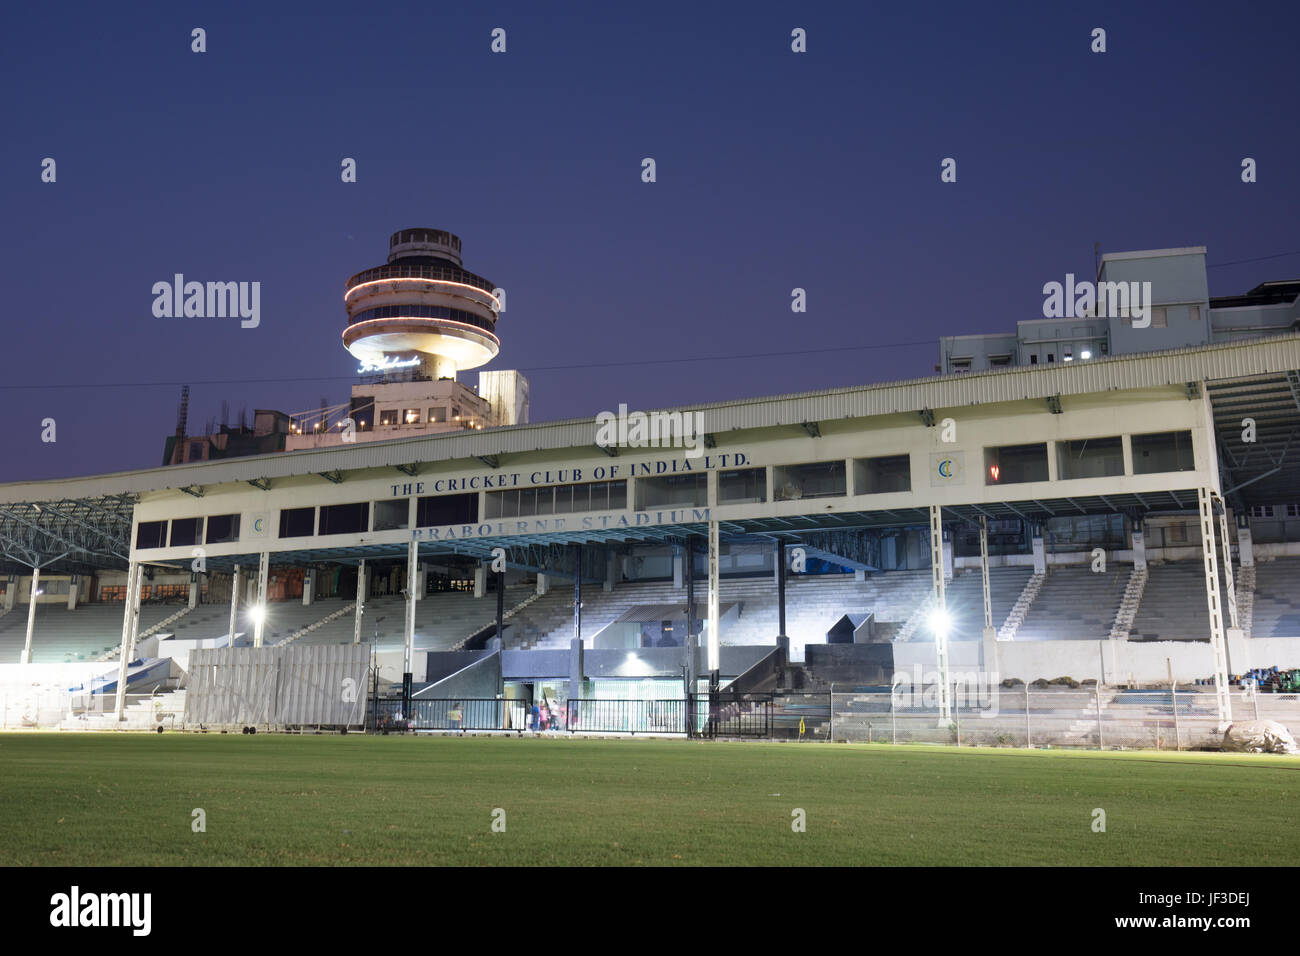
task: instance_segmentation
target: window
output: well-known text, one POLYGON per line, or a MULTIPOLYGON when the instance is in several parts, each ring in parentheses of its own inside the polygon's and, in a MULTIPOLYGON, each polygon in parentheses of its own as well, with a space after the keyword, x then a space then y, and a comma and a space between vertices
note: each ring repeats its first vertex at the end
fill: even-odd
POLYGON ((293 509, 285 509, 280 511, 279 532, 279 538, 288 538, 312 536, 315 532, 315 507, 293 509))
POLYGON ((189 450, 187 458, 188 461, 203 460, 203 443, 199 442, 191 442, 189 445, 189 450))
POLYGON ((421 423, 420 409, 416 408, 408 408, 403 411, 402 419, 404 424, 417 424, 421 423))
POLYGON ((240 528, 240 515, 236 514, 208 516, 206 530, 206 543, 224 543, 238 540, 240 528))
POLYGON ((369 518, 369 502, 361 502, 337 505, 325 506, 320 507, 319 535, 323 535, 360 533, 368 530, 369 518))
POLYGON ((374 531, 407 529, 409 525, 409 511, 408 498, 375 501, 374 505, 374 531))
POLYGON ((183 519, 173 519, 171 523, 170 545, 174 547, 181 546, 191 546, 199 543, 202 531, 202 518, 187 518, 183 519))
POLYGON ((1030 355, 1030 364, 1034 365, 1038 364, 1038 356, 1035 352, 1030 355))
POLYGON ((846 482, 846 465, 843 460, 773 467, 774 500, 793 500, 845 495, 847 491, 846 482))
POLYGON ((1199 305, 1191 305, 1189 308, 1189 321, 1199 321, 1201 317, 1199 305))
POLYGON ((1151 328, 1166 328, 1168 324, 1167 321, 1167 311, 1165 307, 1151 307, 1150 312, 1151 328))
POLYGON ((854 490, 857 495, 897 492, 907 492, 911 490, 910 473, 910 455, 902 455, 855 459, 854 464, 854 490))
POLYGON ((1054 353, 1050 352, 1047 355, 1047 363, 1053 363, 1055 358, 1054 353))
POLYGON ((689 474, 687 475, 674 475, 651 478, 643 478, 637 481, 637 510, 666 507, 705 507, 707 503, 707 476, 703 474, 689 474))
POLYGON ((953 358, 951 361, 951 369, 953 373, 970 372, 972 359, 971 358, 953 358))
POLYGON ((477 522, 478 518, 478 495, 474 493, 423 497, 417 499, 417 527, 429 527, 477 522))
POLYGON ((718 504, 742 504, 766 502, 766 468, 748 468, 727 470, 718 472, 718 504))
POLYGON ((1000 485, 1049 480, 1046 442, 1030 444, 1002 446, 985 448, 985 485, 1000 485))
POLYGON ((1176 431, 1132 436, 1134 474, 1145 474, 1195 470, 1191 431, 1176 431))
POLYGON ((142 549, 159 548, 165 546, 165 536, 167 532, 167 521, 162 521, 140 522, 137 527, 136 540, 136 549, 142 549))
POLYGON ((398 423, 398 413, 396 409, 385 410, 380 412, 379 423, 382 426, 396 426, 398 423))
POLYGON ((1057 441, 1056 446, 1058 463, 1058 478, 1067 479, 1119 476, 1124 474, 1123 465, 1122 438, 1116 436, 1103 438, 1057 441))
POLYGON ((989 355, 989 363, 990 367, 1006 367, 1011 365, 1011 357, 1008 353, 1001 355, 989 355))
POLYGON ((448 421, 448 410, 446 406, 433 407, 428 409, 428 421, 431 423, 444 423, 448 421))
POLYGON ((537 488, 517 489, 498 492, 488 492, 485 497, 485 518, 500 518, 626 509, 626 480, 619 480, 537 488))

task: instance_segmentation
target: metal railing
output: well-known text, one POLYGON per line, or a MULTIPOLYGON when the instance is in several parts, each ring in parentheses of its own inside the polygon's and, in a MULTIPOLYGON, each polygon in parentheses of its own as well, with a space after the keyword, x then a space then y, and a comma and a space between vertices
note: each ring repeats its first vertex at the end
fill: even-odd
POLYGON ((369 269, 354 275, 347 281, 345 289, 349 290, 365 282, 397 278, 414 278, 454 282, 477 288, 490 294, 498 287, 485 278, 459 268, 428 265, 387 265, 369 269))

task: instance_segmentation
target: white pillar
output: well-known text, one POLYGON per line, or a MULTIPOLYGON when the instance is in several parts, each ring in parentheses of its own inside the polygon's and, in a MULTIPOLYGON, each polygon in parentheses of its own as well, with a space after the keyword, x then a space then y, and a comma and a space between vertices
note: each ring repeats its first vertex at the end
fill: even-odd
MULTIPOLYGON (((936 616, 940 621, 946 622, 946 596, 943 569, 943 552, 941 506, 936 505, 929 506, 932 584, 936 616)), ((938 696, 941 727, 951 724, 948 649, 948 635, 946 626, 939 626, 934 632, 939 683, 938 696)))
POLYGON ((1034 572, 1040 574, 1046 574, 1046 560, 1044 539, 1041 535, 1035 534, 1032 539, 1033 559, 1034 572))
POLYGON ((673 588, 680 589, 684 587, 683 567, 684 568, 682 549, 675 549, 672 559, 673 575, 673 588))
POLYGON ((1212 490, 1207 487, 1199 487, 1198 492, 1200 523, 1207 602, 1210 621, 1210 638, 1215 674, 1215 686, 1220 730, 1224 730, 1231 722, 1231 702, 1227 675, 1226 644, 1220 600, 1212 496, 1212 490))
MULTIPOLYGON (((708 523, 708 601, 709 631, 707 655, 708 667, 711 673, 720 670, 720 584, 719 561, 719 526, 715 519, 708 523)), ((688 551, 687 558, 691 557, 688 551)))
POLYGON ((237 623, 237 614, 239 605, 241 578, 241 566, 235 563, 232 578, 230 616, 229 620, 230 646, 234 645, 237 623))
POLYGON ((486 594, 486 568, 480 564, 474 568, 474 598, 483 598, 486 594))
POLYGON ((539 595, 544 595, 548 592, 550 585, 549 576, 543 573, 538 573, 536 579, 536 593, 539 595))
POLYGON ((263 644, 265 625, 268 612, 267 601, 269 570, 269 552, 262 552, 259 558, 259 565, 253 639, 253 646, 260 648, 263 644))
POLYGON ((40 569, 34 568, 29 590, 29 606, 24 649, 21 658, 21 663, 30 665, 34 631, 36 606, 39 589, 40 569))
POLYGON ((412 673, 414 649, 416 606, 415 602, 417 581, 418 543, 412 539, 408 544, 405 629, 403 674, 412 673))
POLYGON ((1225 502, 1219 516, 1223 558, 1224 582, 1226 590, 1226 603, 1229 613, 1228 621, 1231 628, 1240 629, 1235 589, 1235 583, 1231 553, 1231 542, 1225 502))
POLYGON ((1148 567, 1144 533, 1140 525, 1131 533, 1134 562, 1135 569, 1145 569, 1148 567))
POLYGON ((315 573, 314 569, 309 569, 304 573, 303 584, 302 602, 303 606, 311 606, 314 601, 315 579, 315 573))
POLYGON ((954 576, 954 567, 953 544, 952 540, 943 540, 943 570, 945 581, 951 581, 954 576))
POLYGON ((1239 554, 1239 560, 1242 567, 1250 567, 1254 566, 1252 531, 1248 523, 1243 525, 1238 525, 1237 534, 1239 554))
POLYGON ((997 655, 997 636, 992 617, 991 595, 988 554, 987 519, 984 515, 980 517, 980 541, 984 620, 982 632, 982 665, 985 675, 995 675, 998 670, 997 655))
POLYGON ((67 605, 67 610, 75 610, 78 602, 79 595, 80 575, 72 575, 70 578, 67 605))
POLYGON ((602 589, 606 592, 612 592, 618 579, 618 560, 619 556, 616 552, 610 551, 606 557, 606 574, 602 589))
POLYGON ((197 608, 200 586, 196 578, 189 583, 187 604, 190 609, 197 608))
POLYGON ((364 609, 364 604, 367 593, 366 582, 366 559, 361 559, 358 568, 357 579, 356 602, 354 620, 354 644, 360 644, 364 609))
POLYGON ((865 569, 854 569, 854 579, 855 583, 865 583, 866 579, 866 573, 865 569))
POLYGON ((124 713, 126 687, 129 663, 134 654, 135 627, 138 620, 138 608, 142 567, 135 560, 129 563, 126 591, 124 598, 124 616, 122 632, 122 641, 119 653, 119 671, 117 683, 115 703, 116 720, 123 720, 124 713))

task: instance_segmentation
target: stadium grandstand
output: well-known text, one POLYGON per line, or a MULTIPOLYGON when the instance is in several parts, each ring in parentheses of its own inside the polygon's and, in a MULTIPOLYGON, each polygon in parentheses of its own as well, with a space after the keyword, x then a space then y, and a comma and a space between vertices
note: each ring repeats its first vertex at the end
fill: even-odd
MULTIPOLYGON (((132 694, 184 702, 192 662, 241 647, 310 659, 332 648, 369 663, 364 680, 401 688, 401 700, 669 700, 708 690, 878 685, 893 670, 921 667, 940 675, 942 713, 950 668, 1023 678, 1206 682, 1214 686, 1220 721, 1229 719, 1231 677, 1257 667, 1300 668, 1300 609, 1292 587, 1300 566, 1300 467, 1292 449, 1300 424, 1300 333, 1283 327, 1265 335, 976 368, 902 381, 652 411, 612 442, 607 417, 431 431, 113 474, 0 485, 0 667, 7 688, 89 686, 114 695, 109 720, 125 719, 132 694)), ((444 374, 439 335, 463 332, 430 305, 416 334, 385 312, 376 328, 444 374)), ((462 281, 440 267, 417 264, 367 281, 415 282, 431 294, 462 281)), ((476 315, 471 366, 495 347, 491 293, 474 290, 476 315)), ((372 335, 365 360, 382 366, 384 343, 372 335)))

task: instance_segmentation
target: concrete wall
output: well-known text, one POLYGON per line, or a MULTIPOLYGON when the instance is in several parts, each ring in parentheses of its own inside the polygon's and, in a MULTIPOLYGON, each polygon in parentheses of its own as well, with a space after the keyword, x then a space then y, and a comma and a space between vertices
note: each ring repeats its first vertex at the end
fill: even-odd
POLYGON ((457 671, 434 682, 418 696, 427 698, 448 699, 493 699, 502 695, 501 652, 492 651, 457 671))

